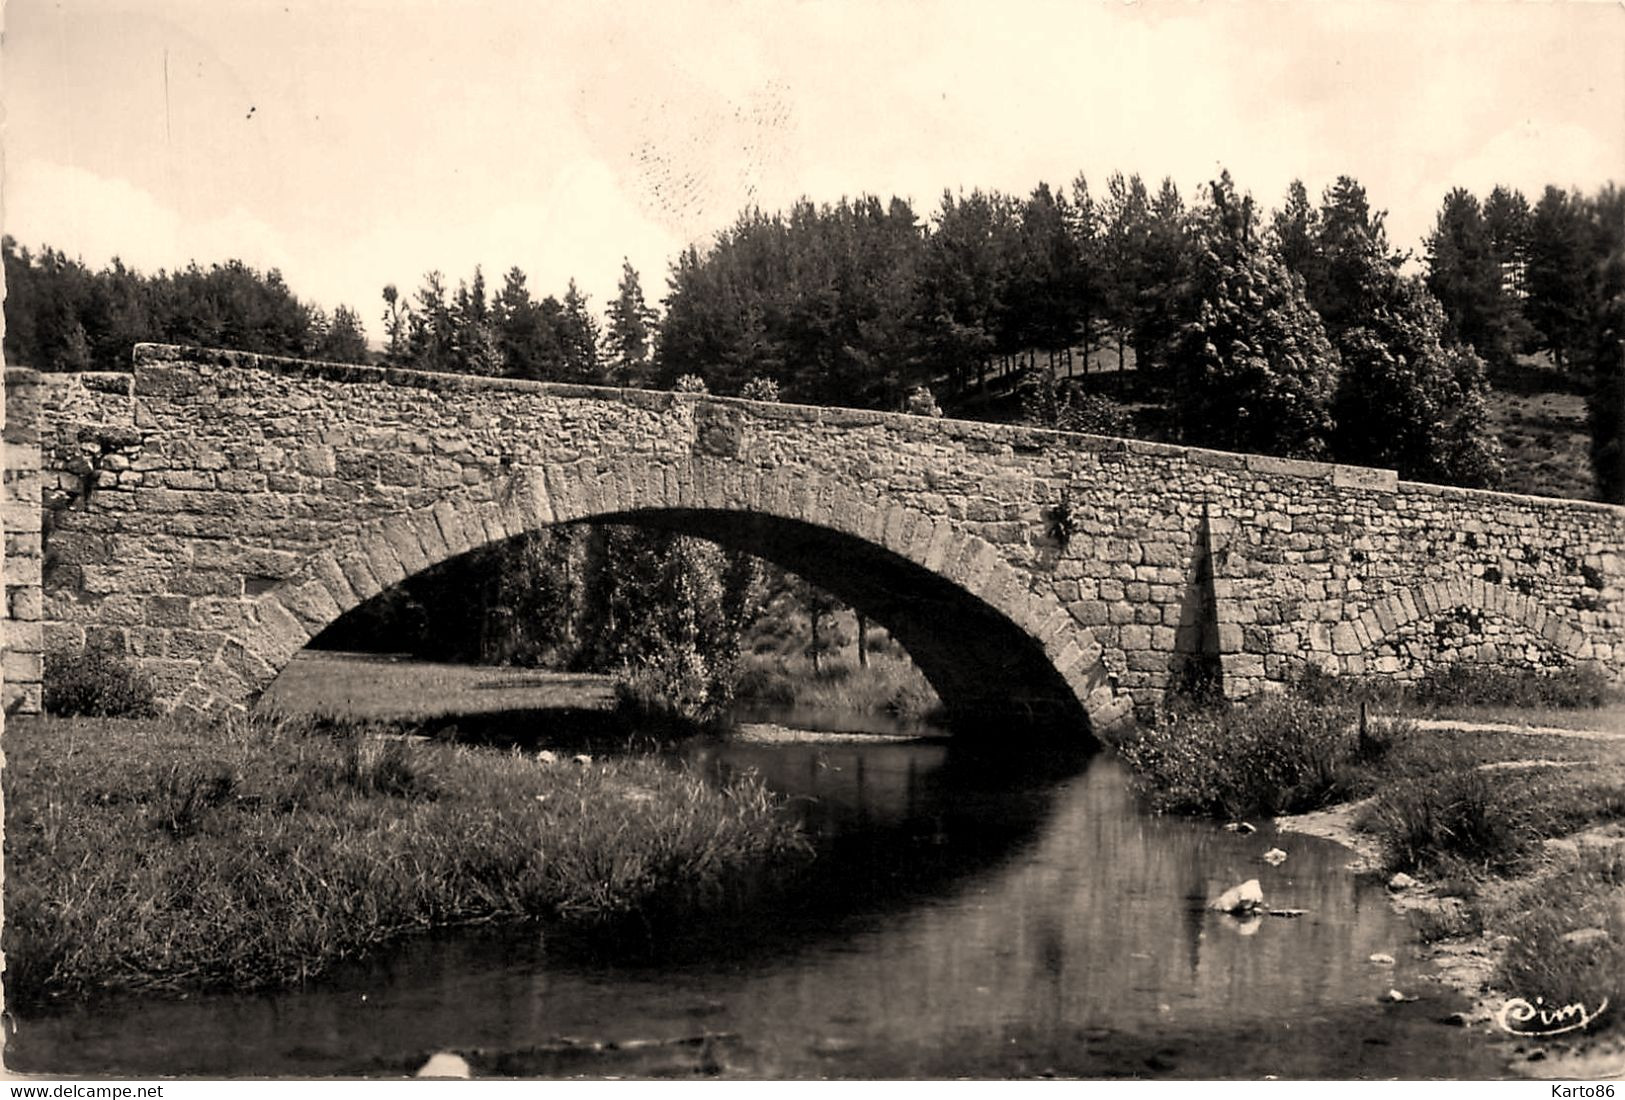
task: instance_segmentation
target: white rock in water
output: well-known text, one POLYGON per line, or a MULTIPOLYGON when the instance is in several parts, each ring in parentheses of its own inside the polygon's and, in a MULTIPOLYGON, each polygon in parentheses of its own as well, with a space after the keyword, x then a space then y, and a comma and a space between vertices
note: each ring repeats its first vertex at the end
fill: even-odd
POLYGON ((1369 961, 1376 964, 1383 965, 1395 965, 1395 960, 1393 956, 1383 953, 1377 953, 1369 956, 1369 961))
POLYGON ((471 1068, 465 1059, 453 1052, 443 1051, 433 1054, 415 1074, 416 1078, 472 1079, 471 1068))
POLYGON ((1403 872, 1399 872, 1392 876, 1387 885, 1390 891, 1399 891, 1409 889, 1418 885, 1418 880, 1403 872))
POLYGON ((1228 913, 1242 913, 1255 911, 1263 906, 1263 895, 1260 883, 1256 878, 1245 882, 1226 891, 1209 904, 1211 908, 1228 913))
POLYGON ((1263 854, 1262 859, 1265 862, 1273 866, 1277 866, 1282 863, 1288 858, 1288 854, 1284 851, 1278 848, 1272 848, 1263 854))
POLYGON ((1419 998, 1415 996, 1409 996, 1396 989, 1391 988, 1386 994, 1379 998, 1380 1001, 1388 1003, 1402 1003, 1415 1001, 1419 998))
POLYGON ((1231 822, 1224 826, 1225 831, 1240 833, 1245 835, 1256 831, 1256 827, 1246 822, 1231 822))

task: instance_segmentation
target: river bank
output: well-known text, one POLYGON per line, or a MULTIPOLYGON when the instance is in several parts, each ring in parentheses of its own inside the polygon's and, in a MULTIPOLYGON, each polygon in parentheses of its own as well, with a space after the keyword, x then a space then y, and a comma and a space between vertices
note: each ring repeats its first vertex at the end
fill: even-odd
MULTIPOLYGON (((1482 779, 1501 813, 1523 801, 1591 803, 1583 813, 1531 815, 1518 823, 1527 848, 1493 872, 1449 858, 1431 859, 1390 881, 1389 904, 1417 927, 1420 955, 1434 966, 1439 981, 1472 1000, 1462 1024, 1497 1038, 1506 1050, 1510 1071, 1528 1077, 1592 1079, 1625 1075, 1625 1027, 1621 1026, 1620 974, 1625 973, 1625 824, 1617 819, 1625 777, 1625 733, 1617 706, 1569 714, 1577 729, 1548 725, 1564 716, 1531 712, 1526 723, 1503 707, 1492 714, 1496 721, 1437 717, 1412 722, 1419 735, 1444 739, 1443 754, 1482 779), (1532 1034, 1540 1019, 1520 1023, 1517 1000, 1554 1011, 1578 1004, 1596 1023, 1550 1036, 1532 1034)), ((1401 859, 1391 834, 1384 842, 1382 797, 1375 795, 1319 810, 1276 818, 1277 829, 1334 840, 1351 850, 1350 867, 1362 874, 1387 877, 1401 859)), ((1447 771, 1433 779, 1449 785, 1453 776, 1447 771)))
POLYGON ((777 868, 792 873, 809 852, 798 828, 758 778, 742 775, 720 786, 656 757, 508 751, 400 736, 378 726, 328 726, 262 718, 208 722, 48 719, 13 720, 6 731, 7 1002, 27 1007, 116 991, 184 992, 212 988, 250 989, 291 985, 413 932, 477 922, 539 922, 563 925, 619 944, 631 937, 645 948, 688 920, 745 906, 777 868))

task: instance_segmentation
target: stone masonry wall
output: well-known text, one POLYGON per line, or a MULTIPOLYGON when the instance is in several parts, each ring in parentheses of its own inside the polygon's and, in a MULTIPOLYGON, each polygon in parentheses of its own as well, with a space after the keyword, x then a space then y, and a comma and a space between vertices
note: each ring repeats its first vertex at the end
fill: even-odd
MULTIPOLYGON (((995 425, 650 392, 618 391, 268 359, 232 353, 140 346, 133 375, 7 376, 10 416, 40 423, 46 539, 41 616, 48 648, 73 650, 95 641, 122 647, 155 676, 169 701, 213 706, 254 692, 302 641, 345 608, 424 564, 535 524, 652 509, 775 515, 844 532, 949 579, 1038 641, 1096 720, 1152 704, 1205 660, 1222 670, 1226 693, 1237 697, 1278 686, 1310 662, 1341 673, 1413 677, 1440 663, 1466 658, 1511 668, 1593 662, 1617 679, 1625 659, 1625 508, 1398 483, 1393 473, 995 425)), ((31 612, 25 595, 7 630, 31 612)))
POLYGON ((3 491, 0 495, 0 527, 4 533, 4 562, 0 572, 3 576, 5 617, 0 629, 3 657, 0 661, 0 693, 5 713, 35 713, 40 710, 43 673, 41 573, 42 553, 41 467, 39 390, 29 381, 37 377, 32 371, 7 371, 7 408, 3 423, 4 454, 3 491), (20 384, 13 389, 14 377, 20 384))

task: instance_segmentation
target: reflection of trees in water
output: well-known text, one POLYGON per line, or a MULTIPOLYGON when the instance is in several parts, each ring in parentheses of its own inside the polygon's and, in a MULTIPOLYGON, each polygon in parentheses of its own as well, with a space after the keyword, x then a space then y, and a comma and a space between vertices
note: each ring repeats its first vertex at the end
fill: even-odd
POLYGON ((647 945, 649 963, 694 962, 714 953, 737 965, 751 958, 778 964, 791 952, 806 950, 912 908, 924 900, 951 895, 965 882, 1017 857, 1037 840, 1050 815, 1057 782, 1087 765, 1087 757, 1073 751, 1032 749, 1023 760, 990 757, 987 750, 959 744, 831 744, 759 745, 713 742, 692 744, 682 754, 689 765, 721 784, 755 772, 800 815, 819 854, 794 881, 765 897, 751 911, 709 918, 703 926, 679 929, 672 938, 647 945))

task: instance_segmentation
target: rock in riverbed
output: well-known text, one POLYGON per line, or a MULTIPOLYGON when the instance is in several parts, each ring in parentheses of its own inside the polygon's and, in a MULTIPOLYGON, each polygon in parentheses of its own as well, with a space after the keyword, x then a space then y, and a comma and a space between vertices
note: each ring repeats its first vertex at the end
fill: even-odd
POLYGON ((1263 896, 1260 882, 1256 878, 1230 888, 1209 904, 1211 908, 1225 913, 1238 914, 1255 912, 1263 906, 1263 896))

